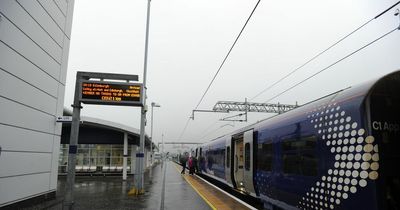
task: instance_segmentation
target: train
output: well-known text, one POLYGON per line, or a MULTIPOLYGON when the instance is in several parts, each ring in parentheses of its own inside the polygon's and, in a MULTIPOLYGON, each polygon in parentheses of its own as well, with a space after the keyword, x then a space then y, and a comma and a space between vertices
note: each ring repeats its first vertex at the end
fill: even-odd
POLYGON ((200 173, 238 191, 260 199, 265 209, 361 209, 365 210, 400 209, 399 199, 400 185, 399 172, 396 172, 400 159, 400 71, 396 71, 382 77, 338 91, 289 111, 258 122, 192 148, 191 155, 198 159, 200 173))

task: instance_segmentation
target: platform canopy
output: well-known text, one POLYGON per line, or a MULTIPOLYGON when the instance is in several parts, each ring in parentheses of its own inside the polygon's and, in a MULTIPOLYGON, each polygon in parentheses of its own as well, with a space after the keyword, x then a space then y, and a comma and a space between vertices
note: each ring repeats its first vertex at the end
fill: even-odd
MULTIPOLYGON (((128 144, 139 145, 140 130, 138 129, 114 122, 96 118, 82 116, 79 131, 79 137, 78 144, 123 144, 124 133, 128 133, 128 144)), ((71 123, 63 123, 62 129, 61 140, 61 144, 68 144, 70 139, 70 135, 71 123)), ((145 146, 150 148, 150 139, 146 134, 146 142, 145 146)), ((68 116, 72 114, 72 112, 64 108, 64 116, 68 116)), ((153 144, 153 149, 157 146, 153 144)))

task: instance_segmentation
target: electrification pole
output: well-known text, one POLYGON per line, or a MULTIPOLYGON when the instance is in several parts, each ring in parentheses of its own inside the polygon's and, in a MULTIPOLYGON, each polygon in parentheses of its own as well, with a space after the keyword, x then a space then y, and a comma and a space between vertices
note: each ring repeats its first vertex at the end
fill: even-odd
POLYGON ((146 97, 147 88, 146 84, 147 68, 148 43, 149 32, 150 12, 150 6, 151 0, 148 0, 147 11, 146 33, 145 38, 145 49, 144 62, 143 85, 144 89, 143 90, 143 105, 141 109, 141 117, 140 136, 139 151, 136 155, 136 172, 134 176, 135 186, 134 191, 133 193, 137 195, 139 194, 143 194, 144 192, 144 156, 145 138, 145 134, 146 108, 146 101, 147 95, 146 97))

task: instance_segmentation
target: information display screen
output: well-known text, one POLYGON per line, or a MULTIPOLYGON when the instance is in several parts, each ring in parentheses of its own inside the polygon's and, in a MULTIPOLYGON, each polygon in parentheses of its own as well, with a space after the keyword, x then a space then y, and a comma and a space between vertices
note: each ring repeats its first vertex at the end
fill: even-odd
POLYGON ((81 91, 82 89, 80 100, 82 103, 91 104, 118 105, 133 106, 142 106, 142 84, 138 83, 122 83, 102 81, 85 81, 81 83, 81 91))

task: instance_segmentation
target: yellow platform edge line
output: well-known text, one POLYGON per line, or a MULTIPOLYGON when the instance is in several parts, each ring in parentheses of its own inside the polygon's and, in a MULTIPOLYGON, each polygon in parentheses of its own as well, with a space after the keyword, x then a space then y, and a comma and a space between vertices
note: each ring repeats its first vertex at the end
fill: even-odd
MULTIPOLYGON (((202 198, 213 210, 217 210, 217 208, 204 196, 201 192, 197 190, 195 186, 185 177, 187 176, 184 176, 184 178, 191 186, 202 198)), ((176 168, 179 173, 180 171, 177 164, 175 164, 175 168, 176 168)))

